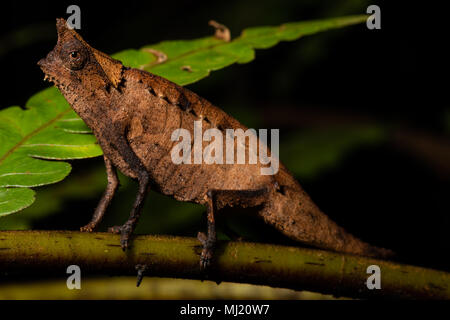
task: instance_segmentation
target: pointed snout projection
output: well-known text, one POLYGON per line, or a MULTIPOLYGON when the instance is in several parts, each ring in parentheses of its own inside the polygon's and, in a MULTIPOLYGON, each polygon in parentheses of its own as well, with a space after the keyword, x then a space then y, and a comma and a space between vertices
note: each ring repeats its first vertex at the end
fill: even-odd
POLYGON ((68 25, 65 19, 61 18, 57 18, 56 21, 56 26, 58 38, 58 42, 62 42, 67 39, 66 38, 70 37, 74 37, 78 39, 79 40, 83 41, 81 37, 68 25))
POLYGON ((66 20, 62 18, 57 18, 56 21, 56 26, 58 37, 62 36, 65 32, 67 30, 69 30, 66 20))

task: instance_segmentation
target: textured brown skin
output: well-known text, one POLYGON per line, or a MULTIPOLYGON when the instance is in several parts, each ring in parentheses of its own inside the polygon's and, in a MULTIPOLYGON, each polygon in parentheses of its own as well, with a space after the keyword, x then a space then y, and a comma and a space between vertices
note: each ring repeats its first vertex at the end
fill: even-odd
POLYGON ((108 177, 108 186, 94 214, 92 221, 81 230, 90 232, 98 225, 118 186, 115 168, 139 182, 139 191, 128 221, 122 227, 114 227, 109 231, 121 233, 121 246, 126 248, 139 216, 146 193, 150 186, 155 190, 181 201, 190 201, 206 206, 208 215, 208 234, 199 233, 199 238, 204 247, 201 258, 201 266, 206 268, 211 258, 216 237, 215 233, 214 212, 226 206, 260 207, 259 215, 267 222, 292 239, 324 249, 367 256, 386 257, 392 254, 389 250, 373 247, 347 233, 322 213, 282 164, 276 175, 260 175, 261 164, 185 164, 177 165, 172 162, 170 152, 176 142, 171 141, 171 133, 178 128, 185 128, 193 134, 194 120, 202 119, 202 129, 217 128, 225 133, 225 129, 247 128, 220 109, 198 95, 163 78, 144 71, 124 67, 121 62, 113 59, 91 47, 74 31, 67 28, 64 19, 57 19, 58 42, 54 49, 38 63, 46 75, 56 85, 73 108, 93 131, 103 151, 108 177))

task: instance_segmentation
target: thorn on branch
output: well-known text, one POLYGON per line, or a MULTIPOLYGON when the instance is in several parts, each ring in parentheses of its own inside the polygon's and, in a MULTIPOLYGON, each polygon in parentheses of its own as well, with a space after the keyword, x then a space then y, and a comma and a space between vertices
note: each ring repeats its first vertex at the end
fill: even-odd
POLYGON ((137 264, 135 267, 135 268, 137 271, 137 281, 136 286, 139 287, 143 279, 145 271, 148 269, 148 266, 144 264, 137 264))

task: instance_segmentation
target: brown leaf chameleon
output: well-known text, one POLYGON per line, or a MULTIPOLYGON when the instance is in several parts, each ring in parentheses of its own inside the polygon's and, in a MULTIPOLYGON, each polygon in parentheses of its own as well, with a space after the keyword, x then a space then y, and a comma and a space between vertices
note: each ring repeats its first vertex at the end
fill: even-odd
POLYGON ((103 151, 108 180, 107 188, 96 209, 91 222, 80 229, 91 232, 98 226, 118 187, 116 168, 126 175, 138 181, 139 189, 128 220, 124 225, 110 228, 110 232, 121 233, 120 243, 124 250, 129 246, 130 237, 137 223, 146 194, 150 187, 159 192, 181 201, 188 201, 204 205, 207 212, 207 234, 199 233, 198 237, 203 245, 200 262, 202 269, 210 264, 216 240, 215 223, 215 213, 225 206, 260 207, 259 216, 287 236, 300 242, 320 248, 366 256, 385 257, 392 255, 390 250, 375 247, 363 242, 346 232, 322 213, 284 166, 280 163, 278 172, 274 175, 263 175, 259 172, 263 164, 174 164, 169 153, 174 144, 170 137, 173 131, 181 127, 193 133, 195 121, 202 120, 202 129, 217 128, 223 132, 227 129, 248 129, 235 119, 193 92, 154 74, 144 71, 123 66, 121 62, 91 47, 73 30, 68 28, 64 19, 57 19, 58 40, 54 49, 38 63, 45 74, 58 88, 75 111, 93 131, 103 151))

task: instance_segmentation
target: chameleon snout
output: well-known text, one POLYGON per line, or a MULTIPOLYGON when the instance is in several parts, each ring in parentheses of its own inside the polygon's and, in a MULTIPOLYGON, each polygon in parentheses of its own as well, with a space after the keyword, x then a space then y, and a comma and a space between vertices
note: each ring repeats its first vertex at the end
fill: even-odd
POLYGON ((52 51, 48 53, 47 56, 41 59, 37 62, 37 65, 41 67, 41 69, 48 68, 55 62, 55 55, 54 51, 52 51))

